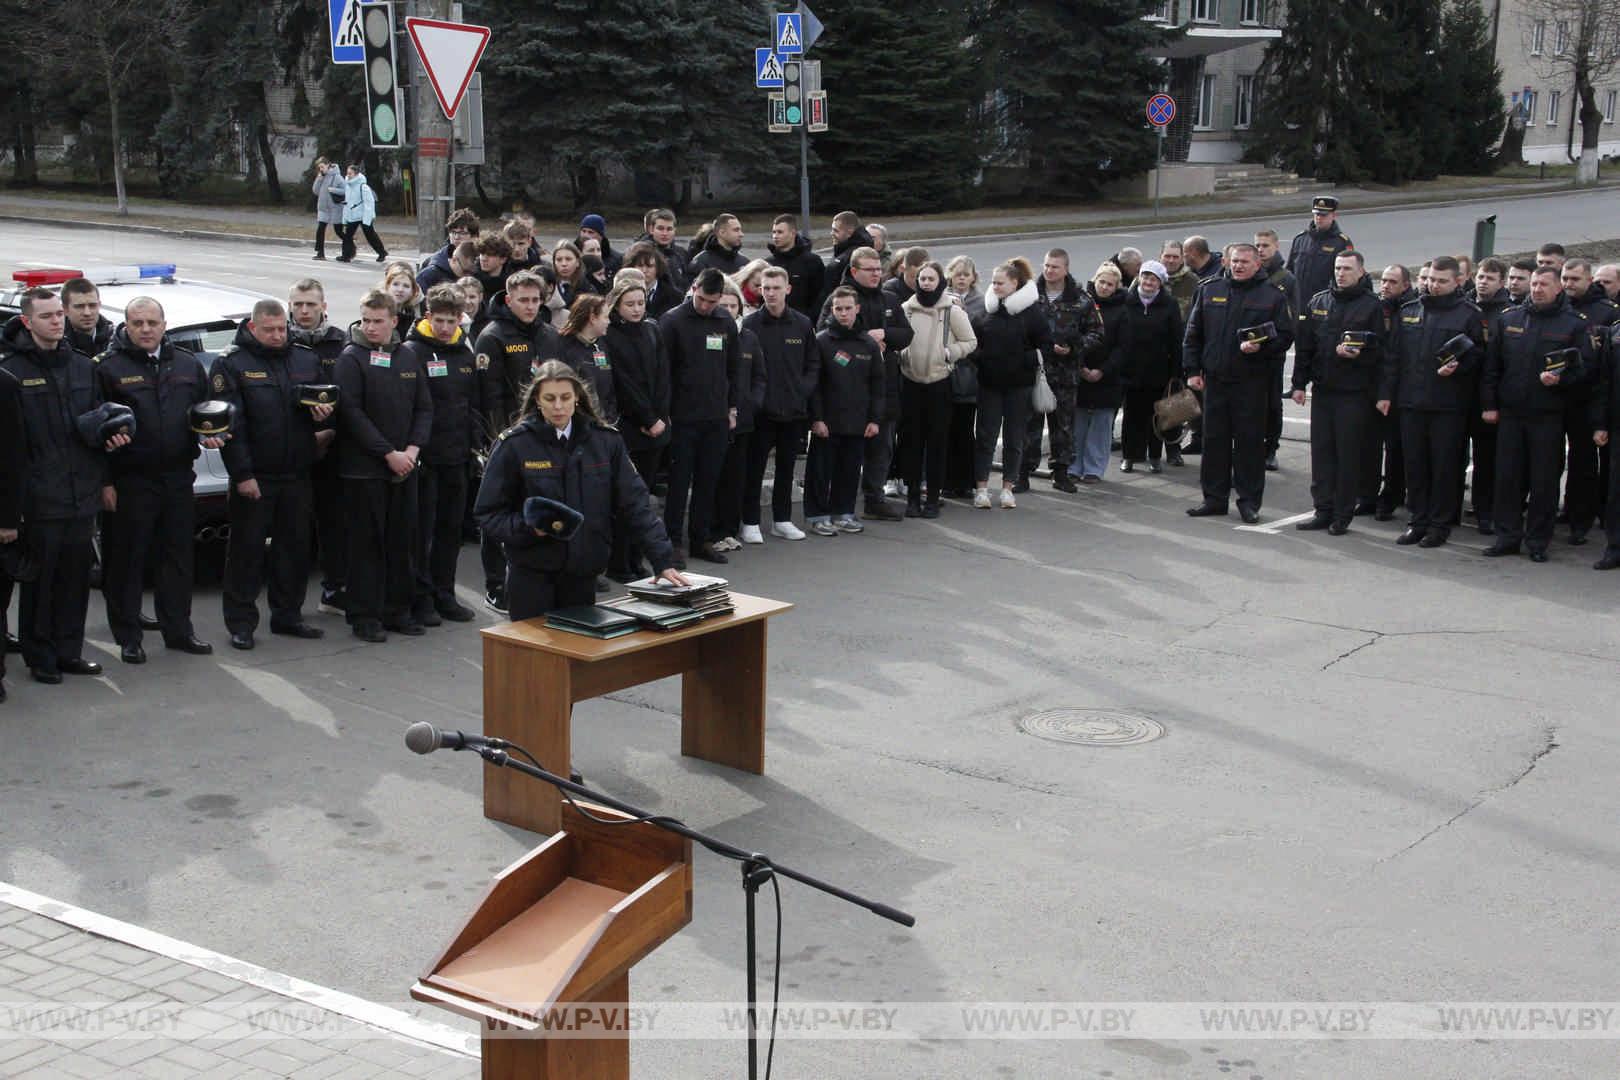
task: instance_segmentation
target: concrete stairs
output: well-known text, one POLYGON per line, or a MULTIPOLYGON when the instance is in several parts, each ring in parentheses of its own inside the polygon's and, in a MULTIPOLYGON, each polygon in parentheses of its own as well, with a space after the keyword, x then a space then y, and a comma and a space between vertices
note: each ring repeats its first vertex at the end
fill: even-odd
POLYGON ((1215 164, 1215 194, 1248 195, 1281 195, 1330 191, 1334 186, 1328 183, 1302 179, 1295 173, 1263 165, 1246 163, 1215 164))

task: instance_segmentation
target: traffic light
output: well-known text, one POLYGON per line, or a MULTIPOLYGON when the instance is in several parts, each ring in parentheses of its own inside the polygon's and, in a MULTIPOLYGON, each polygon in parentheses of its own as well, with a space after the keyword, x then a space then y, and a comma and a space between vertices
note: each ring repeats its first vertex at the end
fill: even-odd
POLYGON ((392 7, 387 1, 359 4, 363 36, 364 64, 370 145, 375 148, 397 148, 403 146, 403 133, 401 119, 401 93, 395 56, 392 7))
POLYGON ((786 123, 791 126, 797 126, 803 122, 804 97, 802 73, 802 61, 787 61, 782 63, 783 77, 783 91, 786 107, 786 123))

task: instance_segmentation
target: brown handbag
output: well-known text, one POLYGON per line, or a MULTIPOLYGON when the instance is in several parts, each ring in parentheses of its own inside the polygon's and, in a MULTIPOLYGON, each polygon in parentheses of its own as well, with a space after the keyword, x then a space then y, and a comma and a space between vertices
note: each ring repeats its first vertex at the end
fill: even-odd
POLYGON ((1153 424, 1155 432, 1161 439, 1168 441, 1177 436, 1181 427, 1201 415, 1201 407, 1195 393, 1179 379, 1171 379, 1167 385, 1165 395, 1153 404, 1153 424))

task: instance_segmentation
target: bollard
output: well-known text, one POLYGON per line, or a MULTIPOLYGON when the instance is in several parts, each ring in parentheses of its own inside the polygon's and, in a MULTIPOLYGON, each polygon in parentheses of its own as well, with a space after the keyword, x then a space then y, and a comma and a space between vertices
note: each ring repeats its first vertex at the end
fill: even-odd
POLYGON ((1496 228, 1496 214, 1476 220, 1474 232, 1472 259, 1476 265, 1482 260, 1494 253, 1496 228))

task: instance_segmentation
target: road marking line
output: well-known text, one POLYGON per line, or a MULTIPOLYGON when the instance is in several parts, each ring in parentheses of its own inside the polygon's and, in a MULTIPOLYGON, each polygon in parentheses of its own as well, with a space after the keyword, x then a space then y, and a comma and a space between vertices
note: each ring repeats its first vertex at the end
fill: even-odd
POLYGON ((422 1020, 394 1008, 290 976, 79 907, 0 881, 0 901, 80 930, 215 973, 327 1011, 421 1044, 461 1056, 478 1058, 477 1036, 449 1026, 422 1020))
POLYGON ((1315 516, 1315 510, 1283 518, 1276 521, 1261 525, 1239 525, 1235 527, 1235 531, 1246 531, 1274 535, 1279 533, 1285 528, 1290 525, 1308 520, 1315 516))
POLYGON ((295 721, 311 724, 333 738, 340 736, 335 716, 328 708, 310 697, 285 678, 272 672, 257 668, 244 667, 221 662, 219 666, 265 703, 295 721))

